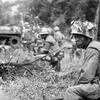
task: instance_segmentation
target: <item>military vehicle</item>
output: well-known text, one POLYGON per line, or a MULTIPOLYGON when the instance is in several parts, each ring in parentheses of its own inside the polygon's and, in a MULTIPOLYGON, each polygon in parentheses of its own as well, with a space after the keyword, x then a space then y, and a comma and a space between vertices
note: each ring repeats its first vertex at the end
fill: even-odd
POLYGON ((8 45, 14 48, 18 47, 19 44, 21 39, 21 33, 19 31, 15 31, 12 29, 11 28, 11 27, 4 26, 0 26, 0 45, 8 45))

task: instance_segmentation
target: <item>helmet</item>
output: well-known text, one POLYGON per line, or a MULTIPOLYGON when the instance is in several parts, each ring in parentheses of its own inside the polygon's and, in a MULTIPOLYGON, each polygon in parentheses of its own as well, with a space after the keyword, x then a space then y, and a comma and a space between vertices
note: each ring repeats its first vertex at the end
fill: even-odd
POLYGON ((43 27, 41 30, 40 34, 49 34, 48 28, 43 27))
POLYGON ((24 25, 25 27, 29 28, 30 26, 28 22, 25 22, 24 25))
POLYGON ((78 33, 74 33, 71 35, 76 35, 74 34, 79 35, 86 37, 93 39, 94 39, 94 34, 90 34, 88 31, 86 34, 84 34, 82 32, 78 33))
POLYGON ((84 32, 73 32, 72 35, 77 34, 78 35, 82 35, 89 38, 94 39, 95 37, 95 32, 91 32, 88 30, 94 29, 92 28, 96 26, 91 23, 88 23, 87 30, 84 32))
POLYGON ((54 30, 57 31, 59 30, 59 27, 54 27, 54 30))

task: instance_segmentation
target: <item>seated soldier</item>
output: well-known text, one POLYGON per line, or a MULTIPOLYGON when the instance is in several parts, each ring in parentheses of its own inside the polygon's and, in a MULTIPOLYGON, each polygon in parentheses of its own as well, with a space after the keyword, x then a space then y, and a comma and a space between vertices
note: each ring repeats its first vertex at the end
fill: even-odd
MULTIPOLYGON (((81 69, 82 68, 80 76, 77 82, 74 86, 70 87, 66 90, 64 98, 61 99, 64 100, 95 100, 100 99, 100 63, 99 65, 100 59, 100 42, 93 40, 94 37, 93 36, 89 34, 79 33, 73 33, 72 36, 72 38, 75 43, 78 49, 79 48, 85 49, 84 57, 82 65, 81 69)), ((58 99, 54 98, 56 99, 51 99, 54 100, 60 100, 57 98, 58 99)))
POLYGON ((55 39, 48 30, 49 29, 43 28, 42 32, 39 34, 41 34, 41 38, 44 39, 44 45, 42 49, 41 47, 41 53, 49 54, 48 53, 51 55, 48 55, 46 58, 47 62, 48 60, 52 66, 55 70, 55 71, 59 72, 60 70, 60 62, 63 57, 64 56, 61 56, 65 54, 61 53, 60 52, 54 55, 51 54, 49 53, 51 52, 55 52, 58 48, 59 50, 59 45, 58 47, 57 43, 55 39))

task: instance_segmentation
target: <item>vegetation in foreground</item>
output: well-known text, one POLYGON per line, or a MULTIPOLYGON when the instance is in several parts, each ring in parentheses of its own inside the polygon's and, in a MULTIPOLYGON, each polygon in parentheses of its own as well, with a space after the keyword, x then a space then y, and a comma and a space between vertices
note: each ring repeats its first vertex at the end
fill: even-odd
MULTIPOLYGON (((28 72, 23 69, 18 70, 17 69, 16 74, 12 74, 10 70, 10 73, 7 77, 6 75, 7 80, 5 81, 1 80, 0 82, 4 92, 12 98, 19 100, 41 100, 46 97, 47 98, 56 97, 58 96, 63 97, 65 92, 67 88, 75 84, 76 81, 78 77, 79 73, 79 66, 81 63, 81 61, 80 60, 75 58, 72 62, 70 62, 66 63, 66 67, 67 67, 65 72, 61 72, 59 73, 55 72, 52 68, 48 63, 48 62, 39 61, 35 62, 33 66, 36 66, 36 69, 31 69, 34 67, 30 66, 28 66, 26 67, 32 70, 30 71, 34 74, 31 76, 28 72), (78 63, 75 63, 76 62, 78 63)), ((25 52, 21 53, 21 54, 20 58, 18 58, 20 54, 20 52, 17 52, 17 56, 13 58, 15 61, 15 58, 19 60, 21 60, 27 58, 31 58, 29 53, 27 51, 27 57, 24 56, 25 52)), ((5 57, 6 55, 2 53, 1 55, 2 57, 3 58, 7 60, 5 57)), ((6 54, 9 54, 10 56, 10 52, 6 54)), ((20 48, 19 51, 21 51, 20 48)))

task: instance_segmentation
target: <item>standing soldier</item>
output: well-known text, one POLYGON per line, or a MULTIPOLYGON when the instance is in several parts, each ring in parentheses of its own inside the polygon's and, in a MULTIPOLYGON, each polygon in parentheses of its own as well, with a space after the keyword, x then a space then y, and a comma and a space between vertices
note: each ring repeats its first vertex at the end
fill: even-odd
POLYGON ((54 37, 57 42, 58 42, 59 46, 63 43, 62 42, 65 38, 65 37, 61 32, 59 28, 60 27, 55 26, 57 27, 54 27, 54 37))
POLYGON ((31 32, 30 34, 31 31, 30 26, 28 22, 25 22, 24 25, 23 33, 22 38, 23 40, 30 41, 31 39, 31 32))

